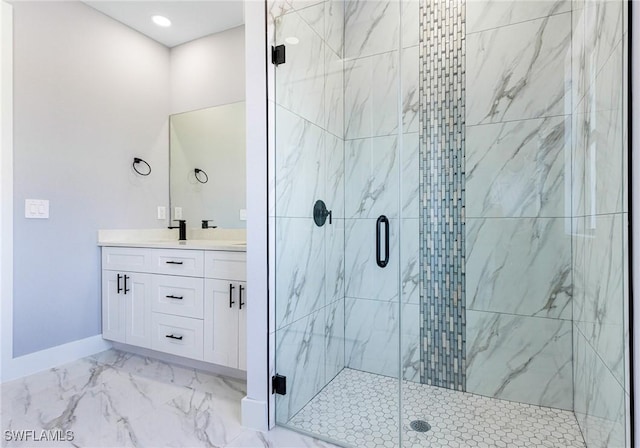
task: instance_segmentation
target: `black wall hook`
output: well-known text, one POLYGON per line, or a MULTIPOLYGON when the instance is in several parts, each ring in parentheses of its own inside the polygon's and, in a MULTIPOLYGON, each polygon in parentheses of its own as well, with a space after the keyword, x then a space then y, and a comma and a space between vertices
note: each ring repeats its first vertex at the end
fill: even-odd
POLYGON ((132 166, 135 172, 142 176, 148 176, 151 172, 151 168, 149 164, 144 160, 140 158, 134 157, 132 166), (139 163, 142 163, 146 165, 148 169, 148 172, 144 173, 138 170, 137 166, 135 166, 139 163))
POLYGON ((194 170, 196 180, 201 183, 203 184, 208 182, 208 176, 206 172, 200 169, 196 168, 194 170), (204 175, 204 180, 202 180, 201 176, 198 175, 200 174, 204 175))

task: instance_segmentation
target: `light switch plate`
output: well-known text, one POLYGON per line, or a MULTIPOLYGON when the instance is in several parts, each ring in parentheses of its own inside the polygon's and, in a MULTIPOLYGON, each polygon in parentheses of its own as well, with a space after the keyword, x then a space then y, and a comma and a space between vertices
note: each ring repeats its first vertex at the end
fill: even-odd
POLYGON ((246 209, 240 209, 239 215, 239 219, 242 221, 246 221, 247 219, 247 214, 246 209))
POLYGON ((49 200, 35 199, 25 199, 25 218, 32 219, 49 219, 49 200))
POLYGON ((175 207, 174 212, 174 219, 178 220, 183 219, 182 208, 183 207, 175 207))
POLYGON ((166 218, 166 207, 164 206, 158 206, 157 209, 157 219, 160 220, 165 220, 166 218))

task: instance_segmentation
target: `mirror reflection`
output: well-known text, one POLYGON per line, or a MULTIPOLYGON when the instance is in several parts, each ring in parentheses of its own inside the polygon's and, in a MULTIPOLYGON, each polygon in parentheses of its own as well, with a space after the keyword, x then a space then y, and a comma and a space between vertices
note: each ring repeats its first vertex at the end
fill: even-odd
POLYGON ((245 102, 238 102, 230 104, 177 114, 170 117, 170 195, 172 219, 187 219, 187 227, 245 228, 246 177, 245 116, 245 102))

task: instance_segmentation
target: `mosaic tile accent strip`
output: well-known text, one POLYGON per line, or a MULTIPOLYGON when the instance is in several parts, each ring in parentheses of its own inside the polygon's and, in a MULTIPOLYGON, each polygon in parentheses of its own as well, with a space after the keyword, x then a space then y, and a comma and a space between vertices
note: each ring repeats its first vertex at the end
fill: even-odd
POLYGON ((407 381, 402 381, 402 443, 399 445, 398 379, 350 369, 345 369, 288 422, 288 427, 306 431, 327 439, 354 447, 380 448, 387 447, 417 448, 482 447, 541 447, 584 448, 585 444, 573 412, 508 401, 407 381), (413 420, 425 420, 432 428, 424 433, 412 430, 410 425, 413 420))
POLYGON ((420 171, 422 210, 420 231, 421 251, 421 383, 463 391, 466 387, 465 294, 465 226, 464 198, 465 179, 464 166, 465 142, 465 0, 436 1, 424 0, 420 2, 420 142, 421 146, 420 171))

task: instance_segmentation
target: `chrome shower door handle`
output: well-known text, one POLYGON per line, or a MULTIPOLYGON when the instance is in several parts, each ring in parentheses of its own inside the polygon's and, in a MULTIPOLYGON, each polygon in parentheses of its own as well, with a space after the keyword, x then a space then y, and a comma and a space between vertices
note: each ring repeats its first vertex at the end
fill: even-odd
POLYGON ((389 259, 389 220, 385 215, 381 215, 376 222, 376 262, 379 267, 383 268, 387 266, 389 259), (382 256, 381 251, 382 247, 381 234, 381 227, 384 226, 384 259, 382 256))

